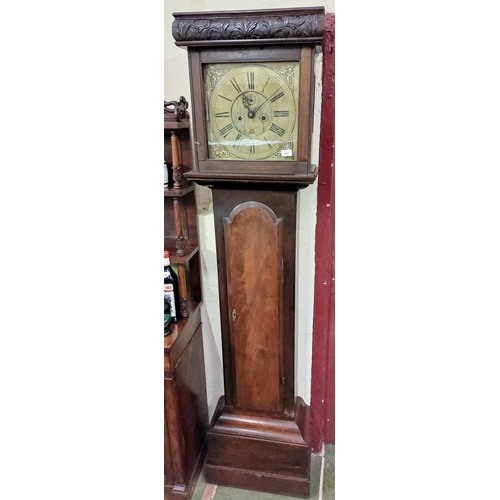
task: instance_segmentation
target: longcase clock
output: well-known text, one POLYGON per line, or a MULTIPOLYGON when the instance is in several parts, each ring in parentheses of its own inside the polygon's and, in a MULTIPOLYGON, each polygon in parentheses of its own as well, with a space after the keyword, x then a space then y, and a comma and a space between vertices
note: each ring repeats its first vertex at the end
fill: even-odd
POLYGON ((205 473, 207 482, 242 488, 307 497, 310 483, 310 455, 308 443, 309 407, 294 393, 295 325, 295 284, 297 191, 316 181, 316 168, 310 161, 314 88, 314 46, 321 44, 324 30, 324 10, 313 8, 223 12, 174 13, 172 32, 177 45, 188 48, 192 102, 193 136, 195 147, 194 169, 184 176, 212 189, 216 236, 220 302, 225 394, 220 399, 209 431, 205 473))

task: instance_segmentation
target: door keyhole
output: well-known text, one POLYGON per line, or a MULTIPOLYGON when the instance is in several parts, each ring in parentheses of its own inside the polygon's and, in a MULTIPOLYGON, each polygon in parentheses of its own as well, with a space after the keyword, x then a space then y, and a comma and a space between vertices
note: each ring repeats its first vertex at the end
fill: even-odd
POLYGON ((236 321, 236 310, 237 309, 233 308, 232 313, 232 318, 233 322, 236 321))

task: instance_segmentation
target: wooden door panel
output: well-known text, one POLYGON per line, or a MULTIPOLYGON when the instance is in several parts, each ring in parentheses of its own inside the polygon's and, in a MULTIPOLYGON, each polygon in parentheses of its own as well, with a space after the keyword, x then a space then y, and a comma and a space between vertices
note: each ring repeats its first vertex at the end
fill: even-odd
POLYGON ((165 454, 164 459, 169 469, 169 474, 166 474, 166 478, 167 484, 184 484, 184 477, 182 465, 183 463, 184 445, 178 419, 178 411, 173 380, 169 379, 164 379, 164 431, 167 431, 164 437, 165 445, 168 439, 168 446, 165 446, 165 454), (166 456, 168 452, 170 456, 166 456))
POLYGON ((234 365, 236 406, 242 408, 269 411, 279 411, 283 410, 282 373, 282 313, 281 300, 283 247, 282 242, 282 219, 278 219, 272 210, 264 204, 250 201, 240 204, 232 212, 229 218, 224 218, 224 234, 227 268, 227 289, 229 322, 234 365))

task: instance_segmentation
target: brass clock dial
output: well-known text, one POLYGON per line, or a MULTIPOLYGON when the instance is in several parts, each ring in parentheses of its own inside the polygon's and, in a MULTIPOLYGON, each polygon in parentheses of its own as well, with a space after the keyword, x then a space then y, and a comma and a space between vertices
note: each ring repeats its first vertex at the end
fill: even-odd
POLYGON ((208 159, 297 161, 298 103, 299 62, 285 62, 206 64, 203 69, 206 109, 208 152, 208 159))

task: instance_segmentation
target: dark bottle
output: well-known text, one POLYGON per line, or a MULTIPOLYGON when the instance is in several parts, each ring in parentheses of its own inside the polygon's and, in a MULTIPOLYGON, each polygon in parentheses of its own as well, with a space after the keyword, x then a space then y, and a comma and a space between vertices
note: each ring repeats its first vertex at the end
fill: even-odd
POLYGON ((169 251, 164 251, 164 289, 165 297, 170 298, 171 314, 171 323, 174 323, 181 319, 180 309, 179 294, 178 279, 170 264, 170 260, 169 251))
POLYGON ((170 297, 166 295, 164 297, 164 336, 166 336, 173 332, 172 331, 170 327, 171 319, 171 304, 170 297))

